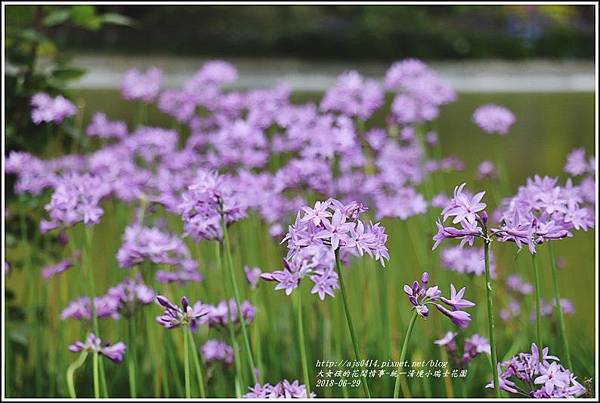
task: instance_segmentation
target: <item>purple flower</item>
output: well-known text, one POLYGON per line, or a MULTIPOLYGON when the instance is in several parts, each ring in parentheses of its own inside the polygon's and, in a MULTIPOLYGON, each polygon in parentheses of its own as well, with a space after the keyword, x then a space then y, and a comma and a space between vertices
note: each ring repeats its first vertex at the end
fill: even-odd
POLYGON ((365 79, 357 71, 348 71, 339 76, 334 86, 327 90, 321 102, 321 109, 325 111, 334 111, 342 113, 350 117, 357 117, 363 120, 367 120, 379 107, 383 105, 384 99, 383 89, 375 80, 365 79))
POLYGON ((202 358, 205 363, 221 361, 230 366, 233 364, 234 356, 234 352, 232 347, 226 343, 222 341, 216 340, 209 340, 202 346, 201 350, 202 358))
POLYGON ((247 266, 244 266, 243 270, 247 280, 251 288, 255 289, 258 285, 260 278, 262 272, 260 268, 257 267, 251 268, 247 266))
POLYGON ((162 326, 168 329, 171 329, 182 325, 185 326, 190 326, 190 329, 194 332, 196 332, 200 319, 209 314, 209 308, 199 302, 191 306, 186 297, 182 297, 180 307, 172 303, 165 297, 159 294, 156 298, 156 302, 165 309, 162 315, 156 317, 156 321, 162 326))
POLYGON ((32 120, 35 124, 39 124, 43 122, 54 123, 62 123, 64 119, 75 115, 77 111, 76 106, 70 101, 61 95, 54 98, 45 93, 36 93, 31 99, 32 110, 31 115, 32 120))
POLYGON ((586 160, 585 151, 583 148, 578 148, 569 153, 566 159, 566 163, 564 169, 565 172, 573 176, 578 176, 583 174, 589 171, 594 172, 593 163, 590 171, 590 165, 588 165, 588 161, 586 160))
POLYGON ((107 341, 103 342, 94 334, 90 332, 85 342, 78 341, 68 346, 69 351, 74 352, 79 352, 83 351, 92 352, 98 352, 99 354, 104 356, 116 363, 120 363, 123 359, 125 353, 126 347, 124 343, 120 342, 113 344, 107 341))
POLYGON ((477 169, 477 176, 479 180, 481 180, 495 177, 496 176, 496 172, 494 164, 490 161, 486 160, 487 161, 482 161, 479 165, 477 169))
POLYGON ((197 241, 206 240, 222 239, 223 233, 221 226, 221 219, 224 218, 226 226, 245 217, 247 207, 242 198, 242 194, 237 191, 231 177, 218 175, 216 172, 200 171, 193 185, 188 186, 187 190, 182 195, 182 201, 178 207, 184 223, 184 233, 197 241))
POLYGON ((488 133, 496 133, 502 135, 507 134, 512 125, 515 123, 515 116, 511 111, 504 107, 492 104, 487 104, 481 106, 476 109, 473 115, 473 121, 483 130, 488 133))
POLYGON ((288 399, 297 399, 316 398, 315 394, 311 392, 309 397, 307 394, 306 385, 300 384, 298 380, 291 382, 284 380, 274 385, 267 383, 263 385, 257 384, 253 387, 249 387, 250 392, 244 395, 243 398, 256 399, 277 399, 281 398, 288 399))
MULTIPOLYGON (((469 274, 479 276, 485 273, 484 253, 483 248, 465 248, 458 246, 444 248, 440 254, 441 262, 444 268, 450 269, 458 273, 465 274, 469 274)), ((490 251, 489 255, 490 259, 490 270, 492 278, 495 278, 495 261, 493 253, 490 251)))
POLYGON ((85 225, 98 224, 104 211, 100 206, 101 199, 108 195, 110 190, 108 186, 100 177, 89 174, 79 174, 74 173, 64 177, 59 180, 51 197, 50 201, 45 207, 50 217, 50 221, 43 220, 40 224, 41 228, 46 231, 58 227, 70 226, 82 221, 85 225))
POLYGON ((119 311, 124 313, 129 317, 139 305, 146 305, 152 303, 155 298, 155 294, 151 287, 144 284, 141 274, 137 273, 135 278, 126 278, 120 283, 115 286, 108 289, 107 295, 119 301, 119 311))
MULTIPOLYGON (((539 347, 532 343, 531 353, 520 353, 506 361, 498 364, 498 370, 500 382, 500 388, 510 393, 542 398, 573 398, 581 396, 586 390, 576 379, 572 372, 558 363, 558 358, 548 355, 548 347, 544 348, 542 352, 542 362, 538 360, 539 347), (520 380, 519 385, 512 380, 520 380)), ((493 382, 485 386, 493 389, 493 382)))
MULTIPOLYGON (((92 309, 90 297, 82 297, 70 302, 65 309, 61 312, 60 319, 63 320, 69 318, 77 320, 86 320, 88 321, 92 319, 92 309)), ((114 319, 119 319, 120 300, 111 295, 106 295, 94 298, 94 306, 97 318, 103 318, 110 317, 114 319)))
POLYGON ((439 345, 437 346, 445 347, 448 352, 453 352, 457 350, 457 346, 455 340, 454 342, 454 338, 458 335, 458 333, 450 331, 448 331, 442 338, 434 341, 434 344, 439 345))
POLYGON ((85 131, 88 136, 94 136, 105 139, 110 138, 122 139, 127 136, 128 132, 127 124, 123 121, 109 121, 106 114, 101 112, 97 112, 92 116, 92 121, 85 131))
POLYGON ((420 282, 414 281, 412 285, 404 285, 403 289, 413 307, 419 315, 424 318, 428 318, 430 310, 427 305, 434 305, 438 310, 449 318, 456 325, 464 329, 470 323, 470 315, 460 309, 473 307, 476 304, 462 298, 465 291, 463 287, 458 293, 452 284, 451 287, 451 298, 448 299, 442 296, 442 293, 437 286, 428 287, 429 277, 428 273, 424 272, 420 282), (437 302, 441 302, 450 306, 450 310, 437 302))
POLYGON ((160 86, 162 71, 154 66, 143 72, 137 69, 131 69, 126 72, 121 82, 121 94, 125 100, 141 100, 145 102, 152 102, 158 94, 160 90, 160 86))
POLYGON ((454 196, 451 202, 442 212, 444 221, 449 217, 454 216, 453 224, 457 224, 465 220, 472 224, 475 223, 478 217, 477 213, 484 210, 486 208, 486 204, 480 202, 486 192, 480 192, 473 196, 472 197, 465 194, 463 190, 466 184, 464 183, 454 188, 454 196))
POLYGON ((54 265, 47 266, 42 269, 42 274, 43 278, 47 280, 49 278, 55 275, 63 272, 67 270, 73 266, 73 262, 69 259, 66 259, 54 265))

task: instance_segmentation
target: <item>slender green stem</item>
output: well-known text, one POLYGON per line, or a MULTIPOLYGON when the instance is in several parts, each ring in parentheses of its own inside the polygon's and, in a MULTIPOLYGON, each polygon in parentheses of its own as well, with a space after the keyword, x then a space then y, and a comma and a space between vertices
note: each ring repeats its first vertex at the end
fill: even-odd
POLYGON ((199 384, 200 397, 205 398, 206 396, 206 392, 204 382, 203 372, 202 367, 199 360, 198 353, 190 327, 188 325, 187 329, 189 342, 191 343, 192 348, 191 353, 193 358, 195 369, 197 376, 198 386, 199 384))
MULTIPOLYGON (((417 318, 417 311, 413 309, 413 314, 412 314, 406 334, 404 340, 401 351, 400 359, 399 362, 402 367, 405 359, 408 345, 409 341, 415 322, 417 318)), ((399 397, 401 374, 402 372, 399 367, 397 371, 396 380, 394 390, 394 399, 399 397)))
POLYGON ((100 398, 100 392, 99 371, 99 355, 97 351, 93 351, 93 379, 94 397, 96 398, 100 398))
POLYGON ((485 269, 486 291, 487 303, 488 325, 489 336, 490 342, 492 374, 495 393, 497 398, 501 397, 500 391, 498 370, 497 367, 497 356, 495 338, 494 312, 493 308, 492 283, 490 272, 489 245, 489 241, 484 239, 484 257, 485 269))
MULTIPOLYGON (((234 363, 236 375, 234 382, 236 386, 242 379, 240 354, 238 345, 236 337, 233 326, 233 316, 230 308, 230 304, 227 304, 228 316, 227 327, 231 341, 234 354, 234 363)), ((216 244, 217 249, 216 254, 218 266, 224 271, 222 262, 221 253, 221 242, 217 241, 216 244)), ((236 397, 241 397, 241 393, 238 393, 238 389, 239 388, 235 387, 236 393, 236 397)))
POLYGON ((299 288, 296 293, 297 295, 297 310, 296 308, 297 323, 298 339, 301 357, 302 362, 302 366, 304 381, 306 388, 307 396, 311 395, 310 394, 310 381, 308 369, 308 364, 305 345, 303 325, 302 304, 301 291, 299 288))
POLYGON ((83 365, 87 357, 87 351, 83 351, 80 355, 78 359, 69 366, 67 370, 66 377, 69 393, 70 398, 77 398, 74 385, 74 372, 83 365))
POLYGON ((129 350, 128 355, 128 371, 129 381, 130 397, 135 398, 137 397, 135 360, 136 360, 135 348, 134 335, 134 328, 135 324, 134 321, 135 317, 130 317, 128 321, 127 327, 128 339, 128 346, 129 350))
MULTIPOLYGON (((354 351, 355 357, 356 360, 360 360, 360 357, 358 345, 349 309, 345 287, 343 279, 342 269, 340 260, 339 255, 339 250, 336 250, 335 253, 336 263, 336 267, 338 274, 344 309, 345 314, 347 323, 349 329, 354 351)), ((372 398, 371 397, 369 389, 367 382, 366 377, 362 375, 362 370, 361 375, 363 387, 365 393, 368 398, 372 398)))
POLYGON ((191 388, 190 373, 189 354, 189 350, 188 331, 185 329, 183 329, 184 349, 184 370, 185 390, 185 394, 186 398, 191 398, 191 388))
POLYGON ((535 293, 536 317, 536 342, 538 346, 539 359, 542 360, 542 352, 543 346, 542 341, 541 318, 541 300, 540 281, 536 255, 535 252, 532 256, 532 263, 534 279, 535 293))
POLYGON ((570 354, 570 350, 569 346, 561 303, 561 299, 559 287, 557 264, 555 254, 553 242, 548 242, 552 273, 555 302, 555 307, 558 318, 560 333, 567 365, 569 369, 573 370, 570 354))
POLYGON ((255 370, 256 366, 255 365, 246 324, 241 309, 241 300, 239 291, 233 268, 233 264, 230 245, 227 228, 224 217, 222 215, 222 226, 224 238, 224 245, 227 258, 227 264, 229 275, 233 290, 238 314, 239 321, 241 326, 242 336, 247 356, 248 362, 250 366, 250 370, 254 380, 254 383, 260 383, 255 370))

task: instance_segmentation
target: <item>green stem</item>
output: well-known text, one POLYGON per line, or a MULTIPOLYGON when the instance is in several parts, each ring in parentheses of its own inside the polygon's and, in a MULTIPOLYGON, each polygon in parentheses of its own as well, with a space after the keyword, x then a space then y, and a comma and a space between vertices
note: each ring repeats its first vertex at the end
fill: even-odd
POLYGON ((549 242, 549 250, 550 256, 553 281, 554 294, 555 298, 555 307, 558 318, 560 332, 567 364, 569 369, 573 370, 570 354, 570 350, 568 341, 561 302, 560 292, 559 288, 558 273, 557 266, 553 242, 549 242))
POLYGON ((247 328, 244 317, 243 318, 241 307, 241 300, 239 291, 233 268, 233 264, 227 228, 224 217, 222 215, 221 222, 223 231, 225 251, 227 256, 227 264, 230 280, 233 288, 239 321, 241 326, 242 336, 251 373, 255 384, 259 382, 255 369, 256 368, 249 340, 247 328))
POLYGON ((184 346, 184 368, 185 390, 185 395, 187 399, 191 398, 191 389, 189 361, 189 351, 188 333, 186 329, 183 330, 184 346))
POLYGON ((69 366, 67 370, 66 377, 69 393, 70 398, 77 398, 74 386, 74 372, 83 365, 87 356, 87 351, 83 351, 80 355, 78 359, 69 366))
MULTIPOLYGON (((406 334, 404 340, 401 351, 400 359, 399 362, 402 367, 405 359, 408 345, 409 341, 417 316, 417 311, 413 309, 413 314, 412 314, 406 334)), ((398 368, 397 372, 395 385, 394 390, 394 397, 396 400, 399 396, 401 375, 402 371, 398 368)))
MULTIPOLYGON (((336 250, 335 253, 336 263, 336 267, 338 274, 344 309, 346 319, 347 323, 349 329, 354 351, 355 356, 356 360, 360 361, 360 357, 358 345, 352 321, 350 314, 349 309, 345 287, 343 279, 341 264, 339 254, 339 250, 336 250)), ((368 398, 372 398, 371 397, 367 382, 366 377, 362 375, 362 370, 361 375, 363 387, 365 393, 368 398)))
MULTIPOLYGON (((230 303, 227 304, 228 316, 227 327, 231 341, 234 354, 234 363, 236 376, 233 384, 237 386, 242 379, 240 354, 238 345, 233 326, 233 316, 230 307, 230 303)), ((217 249, 216 253, 218 266, 224 271, 222 262, 221 253, 221 241, 216 242, 217 249)), ((238 389, 239 388, 235 387, 236 393, 237 398, 241 397, 241 393, 238 393, 238 389)))
POLYGON ((128 346, 129 350, 128 357, 128 371, 129 381, 130 397, 135 398, 137 397, 135 361, 136 358, 134 342, 134 318, 133 316, 129 318, 127 327, 128 335, 128 346))
POLYGON ((100 393, 99 372, 99 355, 97 351, 93 351, 93 379, 94 397, 96 398, 100 398, 100 393))
POLYGON ((187 329, 189 342, 190 342, 192 347, 192 351, 191 351, 197 376, 198 386, 199 384, 200 397, 205 399, 206 395, 202 367, 199 362, 198 353, 190 327, 188 325, 187 329))
POLYGON ((298 340, 299 344, 302 363, 302 367, 304 380, 304 383, 306 387, 307 396, 310 396, 310 381, 308 369, 308 364, 305 346, 303 325, 302 304, 301 291, 299 288, 297 291, 297 308, 296 310, 297 322, 298 340))
POLYGON ((542 342, 541 319, 541 296, 540 285, 539 272, 537 262, 536 255, 535 252, 532 256, 532 263, 534 279, 535 291, 536 317, 536 340, 538 347, 539 357, 540 363, 542 359, 542 352, 543 346, 542 342))
POLYGON ((497 367, 497 358, 494 329, 495 328, 494 321, 493 299, 492 296, 493 291, 492 288, 492 282, 490 272, 489 245, 489 242, 486 238, 484 241, 484 257, 485 269, 486 291, 487 303, 488 327, 490 343, 492 372, 493 381, 495 393, 497 398, 501 397, 500 391, 498 370, 497 367))

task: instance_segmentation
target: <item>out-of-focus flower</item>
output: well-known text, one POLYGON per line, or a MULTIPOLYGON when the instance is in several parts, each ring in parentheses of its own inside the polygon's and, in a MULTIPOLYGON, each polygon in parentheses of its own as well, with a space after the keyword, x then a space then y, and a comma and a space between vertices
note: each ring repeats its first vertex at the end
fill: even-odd
MULTIPOLYGON (((458 246, 446 247, 440 254, 442 266, 458 273, 465 274, 470 274, 478 276, 485 274, 485 270, 484 253, 483 248, 465 248, 458 246)), ((493 279, 495 277, 495 261, 493 253, 490 252, 490 273, 493 279)))
POLYGON ((73 266, 73 263, 71 259, 65 259, 60 262, 54 265, 47 266, 42 269, 42 275, 45 280, 55 275, 63 272, 67 270, 73 266))
POLYGON ((384 95, 383 90, 379 84, 374 80, 364 78, 356 71, 349 71, 340 75, 333 87, 327 90, 321 102, 321 109, 325 111, 334 111, 342 113, 350 117, 357 117, 363 120, 367 120, 379 107, 383 105, 384 95))
POLYGON ((62 123, 64 119, 75 115, 77 111, 76 106, 70 101, 61 95, 54 98, 45 93, 37 93, 31 99, 32 110, 31 115, 32 120, 35 124, 39 124, 43 122, 54 123, 62 123))
POLYGON ((260 268, 256 267, 251 268, 248 266, 244 266, 243 270, 247 280, 251 288, 255 288, 257 287, 260 280, 260 276, 262 272, 260 268))
POLYGON ((90 333, 85 341, 86 342, 77 341, 68 347, 69 351, 74 352, 80 352, 84 351, 91 352, 98 352, 99 354, 104 356, 116 363, 120 363, 123 359, 125 353, 126 347, 123 342, 112 344, 108 341, 102 342, 94 333, 90 333))
POLYGON ((243 396, 243 398, 254 399, 277 399, 281 398, 286 399, 298 399, 315 398, 316 396, 312 391, 308 397, 306 387, 304 384, 300 384, 298 380, 291 382, 284 380, 274 385, 267 383, 263 385, 257 384, 253 387, 249 387, 250 391, 243 396))
POLYGON ((131 100, 141 100, 145 102, 152 102, 158 94, 160 90, 160 85, 162 74, 161 70, 156 67, 151 67, 144 72, 134 68, 127 71, 124 76, 121 82, 121 93, 124 99, 131 100))
POLYGON ((214 362, 220 361, 230 366, 233 362, 234 356, 234 352, 232 347, 226 343, 222 341, 218 340, 209 340, 201 347, 201 352, 202 358, 205 363, 214 362))
POLYGON ((127 136, 128 132, 127 124, 123 121, 110 121, 105 113, 98 112, 93 115, 91 123, 87 126, 86 133, 89 136, 93 136, 106 139, 111 138, 121 139, 127 136))
POLYGON ((488 133, 494 133, 502 135, 507 134, 511 127, 515 122, 515 116, 510 110, 504 107, 492 104, 487 104, 481 106, 476 109, 473 115, 473 121, 483 130, 488 133))
POLYGON ((485 160, 487 161, 482 161, 479 165, 477 169, 477 176, 479 180, 494 178, 496 175, 496 171, 494 165, 491 161, 485 160))

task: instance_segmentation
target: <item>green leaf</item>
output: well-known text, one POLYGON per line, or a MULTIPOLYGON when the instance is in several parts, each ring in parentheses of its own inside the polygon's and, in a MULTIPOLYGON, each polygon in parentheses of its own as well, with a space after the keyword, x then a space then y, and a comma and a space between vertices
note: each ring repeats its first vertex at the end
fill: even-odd
POLYGON ((85 69, 77 68, 63 68, 59 69, 55 69, 52 74, 56 79, 63 80, 73 80, 79 78, 85 74, 85 69))
POLYGON ((101 17, 102 22, 108 24, 120 25, 124 26, 133 27, 136 23, 131 19, 125 16, 119 14, 111 13, 106 13, 108 14, 103 14, 101 17))
POLYGON ((48 14, 43 20, 43 26, 50 27, 55 26, 63 23, 69 19, 71 12, 69 9, 57 9, 48 14))
POLYGON ((96 11, 94 6, 88 5, 76 5, 71 8, 71 19, 73 23, 81 27, 92 30, 97 30, 101 27, 102 23, 101 18, 96 15, 96 11))

